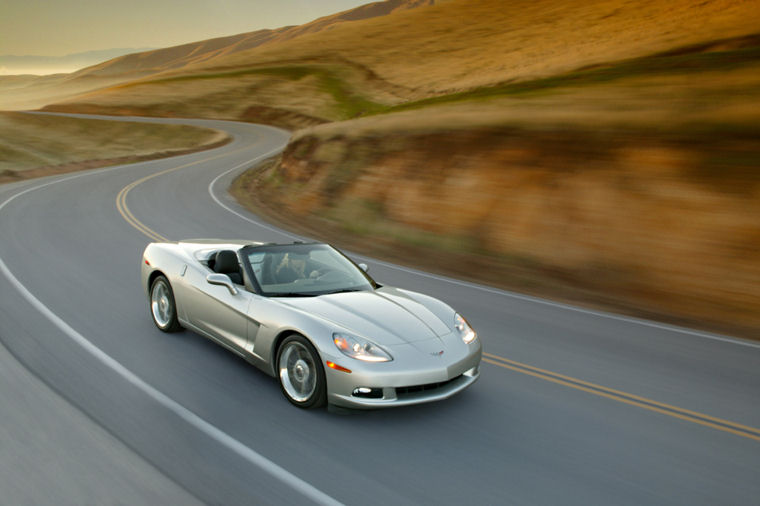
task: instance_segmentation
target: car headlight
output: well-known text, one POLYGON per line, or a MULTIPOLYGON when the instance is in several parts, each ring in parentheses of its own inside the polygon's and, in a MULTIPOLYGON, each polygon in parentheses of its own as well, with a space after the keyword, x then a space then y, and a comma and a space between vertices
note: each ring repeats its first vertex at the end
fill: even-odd
POLYGON ((467 344, 472 343, 477 337, 476 332, 471 328, 466 320, 462 316, 457 313, 455 316, 455 327, 459 332, 463 340, 467 344))
POLYGON ((363 339, 343 333, 333 333, 333 341, 336 347, 346 356, 368 362, 384 362, 393 360, 389 354, 375 344, 363 339))

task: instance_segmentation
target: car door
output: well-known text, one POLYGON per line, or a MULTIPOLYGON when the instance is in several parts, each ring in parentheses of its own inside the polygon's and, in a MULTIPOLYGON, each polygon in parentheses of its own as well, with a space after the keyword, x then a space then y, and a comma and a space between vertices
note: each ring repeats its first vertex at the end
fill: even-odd
POLYGON ((188 268, 187 281, 190 288, 187 293, 186 318, 191 325, 217 339, 220 343, 232 348, 237 351, 242 352, 247 344, 248 328, 248 310, 253 294, 245 290, 244 286, 235 285, 237 293, 232 295, 226 286, 212 285, 206 281, 206 273, 193 269, 191 273, 188 268))

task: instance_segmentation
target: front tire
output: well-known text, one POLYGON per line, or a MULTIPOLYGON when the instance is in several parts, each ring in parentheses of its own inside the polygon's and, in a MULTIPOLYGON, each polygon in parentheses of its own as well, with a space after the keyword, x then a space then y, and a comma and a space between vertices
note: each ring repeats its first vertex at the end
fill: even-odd
POLYGON ((318 353, 307 339, 299 335, 295 334, 286 338, 278 350, 277 363, 277 371, 282 392, 291 403, 298 407, 306 409, 316 408, 324 406, 326 402, 326 385, 325 374, 318 353))
POLYGON ((175 301, 172 288, 165 276, 161 275, 156 278, 153 282, 150 289, 150 310, 152 318, 155 324, 161 331, 169 333, 178 331, 182 328, 178 321, 175 301))

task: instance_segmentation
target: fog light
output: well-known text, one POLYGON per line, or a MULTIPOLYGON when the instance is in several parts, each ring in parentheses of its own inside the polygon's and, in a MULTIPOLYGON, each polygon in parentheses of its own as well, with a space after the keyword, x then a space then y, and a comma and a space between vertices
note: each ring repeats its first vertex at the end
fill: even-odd
POLYGON ((353 390, 352 395, 356 397, 371 398, 383 398, 383 393, 381 388, 358 387, 353 390))

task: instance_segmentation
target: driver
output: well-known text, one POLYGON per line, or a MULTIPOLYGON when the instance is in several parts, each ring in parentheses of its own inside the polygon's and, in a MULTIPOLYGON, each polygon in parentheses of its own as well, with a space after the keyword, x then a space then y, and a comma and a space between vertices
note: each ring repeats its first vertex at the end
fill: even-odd
POLYGON ((299 279, 307 279, 307 277, 313 279, 319 276, 318 270, 312 270, 306 276, 308 255, 289 252, 284 255, 282 260, 276 269, 276 277, 279 283, 289 283, 299 279))

